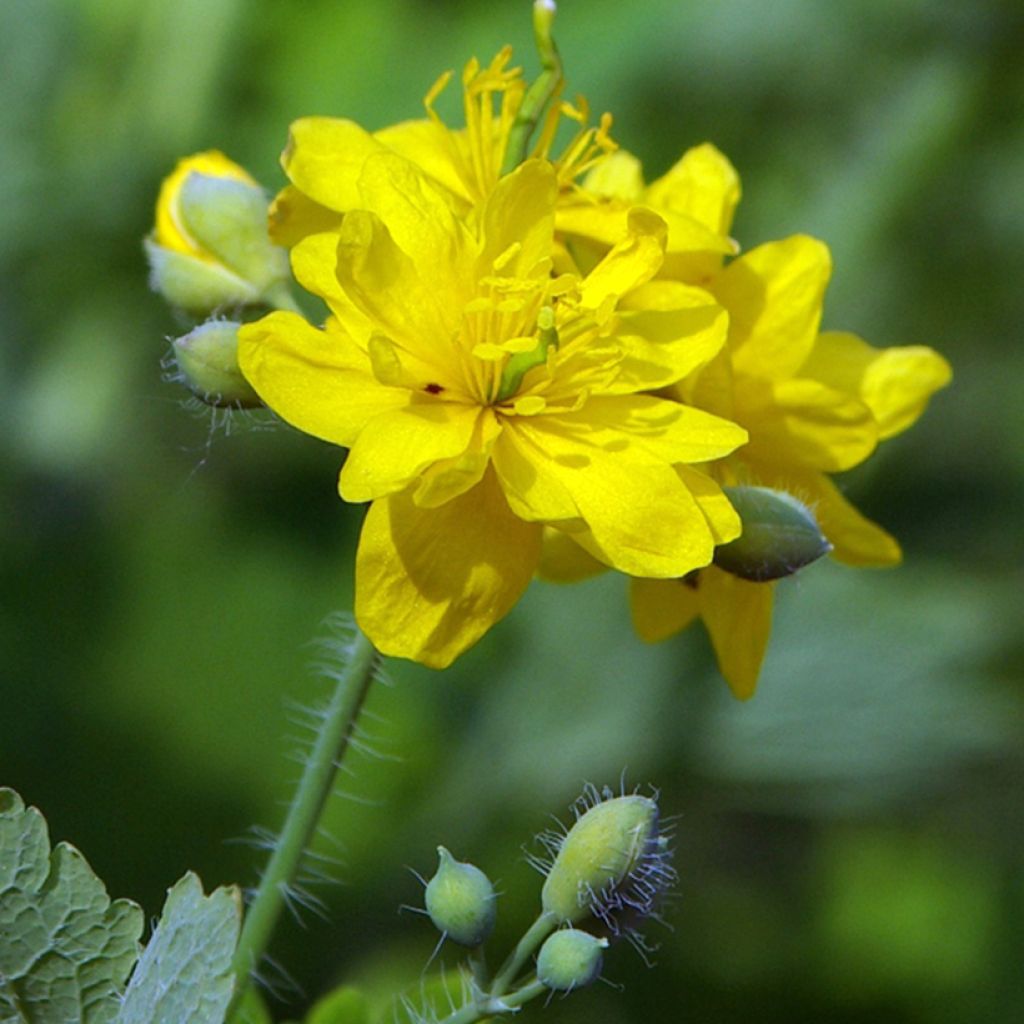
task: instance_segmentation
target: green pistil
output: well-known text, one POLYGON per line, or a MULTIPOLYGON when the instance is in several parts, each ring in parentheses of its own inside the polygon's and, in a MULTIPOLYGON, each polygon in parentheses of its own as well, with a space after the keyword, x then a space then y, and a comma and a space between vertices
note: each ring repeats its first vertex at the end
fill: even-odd
POLYGON ((534 349, 512 355, 503 369, 495 402, 500 403, 512 398, 518 391, 524 377, 528 371, 547 362, 549 350, 558 347, 559 341, 557 330, 554 326, 554 314, 551 307, 545 307, 538 317, 538 342, 534 349))

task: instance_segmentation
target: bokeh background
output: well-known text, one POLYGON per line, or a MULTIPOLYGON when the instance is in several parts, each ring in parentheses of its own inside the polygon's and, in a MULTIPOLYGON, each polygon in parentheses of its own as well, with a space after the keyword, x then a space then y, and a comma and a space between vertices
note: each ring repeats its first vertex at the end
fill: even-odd
MULTIPOLYGON (((525 1016, 565 1021, 963 1022, 1024 1020, 1024 639, 1022 635, 1024 115, 1024 15, 1018 2, 747 0, 563 0, 556 29, 573 88, 616 117, 616 137, 658 175, 690 144, 713 139, 739 166, 746 191, 734 231, 745 247, 802 230, 828 240, 837 263, 824 324, 857 331, 878 345, 929 343, 951 359, 957 378, 915 427, 842 482, 851 497, 903 540, 906 564, 882 574, 818 565, 779 587, 777 627, 757 697, 744 706, 728 697, 700 630, 653 648, 631 635, 622 581, 608 576, 568 591, 536 583, 518 608, 452 670, 441 674, 396 662, 371 700, 370 753, 358 756, 326 823, 338 846, 340 885, 323 889, 329 919, 284 925, 272 953, 295 987, 279 979, 275 1016, 294 1017, 332 985, 348 980, 379 996, 418 981, 435 939, 426 921, 398 908, 422 898, 408 867, 430 874, 438 842, 487 869, 503 889, 497 945, 510 944, 533 916, 539 884, 521 848, 576 796, 583 781, 657 785, 665 813, 676 817, 678 892, 652 971, 627 947, 610 955, 606 974, 622 991, 601 986, 525 1016)), ((290 702, 314 703, 326 689, 309 670, 326 615, 351 606, 352 554, 361 514, 335 497, 341 453, 259 417, 224 420, 190 407, 160 372, 168 338, 183 329, 147 286, 141 247, 159 180, 183 153, 220 146, 273 189, 283 182, 276 161, 291 119, 309 113, 352 116, 373 129, 420 113, 421 96, 441 71, 510 42, 532 70, 528 0, 500 4, 417 0, 3 0, 0 24, 0 779, 46 813, 53 837, 79 845, 110 889, 157 914, 166 888, 189 867, 208 885, 255 881, 258 854, 231 839, 278 822, 297 767, 290 702)))

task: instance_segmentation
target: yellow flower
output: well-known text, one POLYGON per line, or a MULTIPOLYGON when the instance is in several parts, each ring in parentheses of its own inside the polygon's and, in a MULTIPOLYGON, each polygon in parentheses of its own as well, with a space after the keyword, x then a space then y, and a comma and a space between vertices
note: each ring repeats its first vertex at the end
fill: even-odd
MULTIPOLYGON (((837 560, 855 565, 892 565, 900 560, 899 546, 885 531, 861 515, 844 497, 828 475, 851 468, 870 456, 879 441, 908 428, 923 411, 930 395, 948 382, 951 375, 947 361, 924 345, 877 351, 852 333, 819 332, 824 293, 832 269, 826 245, 803 235, 763 245, 723 265, 722 251, 739 195, 739 181, 727 160, 707 144, 688 152, 666 176, 644 189, 638 163, 627 154, 617 154, 590 176, 591 201, 559 212, 558 225, 580 242, 598 247, 613 243, 631 203, 642 202, 669 222, 669 254, 658 275, 705 287, 730 314, 728 342, 719 355, 666 394, 734 421, 749 431, 749 444, 708 468, 720 485, 762 485, 793 494, 813 510, 837 560)), ((722 672, 738 698, 753 694, 770 632, 774 584, 743 581, 713 566, 678 580, 634 579, 630 592, 634 621, 642 638, 655 642, 677 632, 699 616, 708 629, 722 672)), ((573 578, 588 571, 576 554, 574 568, 561 544, 544 557, 545 573, 556 578, 573 578)))
POLYGON ((218 151, 208 151, 181 159, 172 173, 163 181, 157 200, 154 230, 144 243, 154 286, 170 303, 194 314, 207 314, 218 309, 268 301, 276 289, 283 287, 288 275, 287 254, 271 242, 267 230, 267 201, 261 188, 245 170, 218 151))
POLYGON ((392 152, 372 151, 353 177, 355 189, 338 232, 308 235, 291 252, 299 283, 326 300, 332 314, 321 331, 291 313, 275 313, 240 330, 240 365, 265 403, 302 431, 351 449, 338 483, 346 501, 372 502, 362 530, 356 565, 356 616, 380 651, 445 667, 508 611, 526 587, 538 563, 543 523, 583 538, 594 557, 629 574, 672 579, 709 562, 715 543, 738 535, 738 519, 714 483, 687 464, 722 457, 745 440, 745 431, 718 417, 643 392, 670 385, 713 358, 724 342, 725 318, 707 292, 682 288, 677 307, 650 311, 618 303, 657 273, 663 258, 664 223, 650 212, 636 211, 623 238, 587 276, 552 274, 554 208, 559 186, 556 168, 533 159, 498 181, 486 200, 459 218, 443 190, 417 166, 392 152))
MULTIPOLYGON (((416 164, 459 215, 485 200, 496 186, 507 157, 508 140, 527 89, 520 68, 510 68, 511 49, 506 47, 484 68, 474 59, 466 65, 462 78, 465 129, 452 129, 445 125, 433 105, 452 77, 450 72, 443 73, 424 98, 427 118, 408 121, 371 133, 350 120, 326 117, 306 117, 293 122, 281 163, 291 183, 278 194, 271 211, 271 235, 279 244, 292 246, 308 234, 338 228, 342 213, 359 205, 358 172, 369 155, 394 152, 416 164)), ((588 109, 581 99, 576 106, 556 100, 548 111, 527 156, 552 160, 560 191, 570 189, 574 180, 615 147, 608 134, 612 119, 606 114, 597 127, 587 127, 588 109), (550 153, 562 118, 578 123, 579 129, 556 158, 550 153)))

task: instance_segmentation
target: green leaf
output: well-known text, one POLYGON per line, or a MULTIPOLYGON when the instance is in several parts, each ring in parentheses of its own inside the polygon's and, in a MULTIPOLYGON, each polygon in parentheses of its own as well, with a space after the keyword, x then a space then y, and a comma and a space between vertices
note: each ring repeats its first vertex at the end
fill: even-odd
POLYGON ((101 881, 95 876, 82 854, 68 843, 60 843, 51 853, 46 821, 35 807, 26 809, 17 792, 0 788, 0 1020, 5 1024, 61 1024, 71 1021, 99 1024, 116 1021, 124 981, 137 957, 144 920, 142 909, 127 899, 111 902, 101 881))
POLYGON ((189 872, 170 889, 159 921, 130 981, 117 1024, 222 1024, 233 989, 231 961, 237 943, 241 913, 240 897, 236 888, 220 888, 206 898, 197 875, 189 872))
POLYGON ((307 1016, 305 1024, 369 1024, 370 1017, 368 1000, 362 992, 349 986, 344 986, 330 993, 318 1001, 307 1016))

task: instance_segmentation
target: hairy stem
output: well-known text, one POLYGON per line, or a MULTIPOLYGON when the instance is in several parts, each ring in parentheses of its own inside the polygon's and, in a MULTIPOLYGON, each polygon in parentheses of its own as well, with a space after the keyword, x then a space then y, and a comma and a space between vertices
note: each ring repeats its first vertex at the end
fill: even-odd
POLYGON ((556 917, 546 912, 542 912, 523 936, 512 953, 501 967, 493 982, 489 994, 493 998, 503 996, 532 953, 551 932, 557 924, 556 917))
POLYGON ((323 716, 316 738, 278 840, 251 904, 246 912, 233 963, 236 987, 228 1019, 237 1007, 248 985, 251 973, 262 957, 284 905, 288 887, 292 884, 333 788, 336 774, 349 745, 355 724, 375 675, 379 655, 369 640, 357 629, 349 647, 346 668, 337 678, 336 686, 323 716))
POLYGON ((549 990, 540 982, 534 979, 503 998, 489 996, 470 1003, 442 1019, 438 1024, 473 1024, 484 1019, 513 1012, 527 1002, 549 990))

